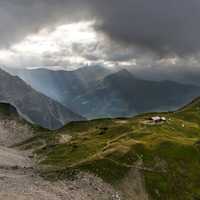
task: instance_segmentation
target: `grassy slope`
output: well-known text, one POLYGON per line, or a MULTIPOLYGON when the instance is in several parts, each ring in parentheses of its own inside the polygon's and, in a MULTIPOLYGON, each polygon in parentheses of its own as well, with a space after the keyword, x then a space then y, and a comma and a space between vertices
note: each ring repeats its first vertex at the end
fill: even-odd
POLYGON ((36 136, 23 144, 23 148, 35 148, 35 152, 38 157, 40 166, 49 166, 48 170, 48 175, 64 175, 69 171, 77 169, 92 172, 103 178, 106 181, 116 186, 120 184, 121 181, 138 160, 142 160, 143 164, 141 171, 144 175, 146 188, 152 199, 173 200, 196 200, 200 199, 200 122, 200 100, 198 99, 186 107, 174 113, 166 113, 158 114, 167 117, 167 123, 152 125, 143 123, 148 116, 153 116, 156 114, 148 114, 142 115, 129 119, 106 119, 77 123, 71 123, 61 130, 36 136), (64 144, 59 143, 60 139, 64 135, 71 135, 72 139, 64 144))

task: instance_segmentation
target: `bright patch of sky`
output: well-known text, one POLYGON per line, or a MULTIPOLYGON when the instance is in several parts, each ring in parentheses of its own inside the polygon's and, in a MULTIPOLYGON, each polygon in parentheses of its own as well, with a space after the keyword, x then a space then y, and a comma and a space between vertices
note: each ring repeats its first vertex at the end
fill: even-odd
POLYGON ((43 67, 47 68, 56 69, 64 68, 62 69, 71 69, 78 68, 84 66, 98 65, 102 65, 107 67, 124 66, 136 66, 136 59, 132 58, 129 54, 130 54, 129 50, 118 50, 122 48, 114 44, 110 45, 110 43, 102 33, 97 33, 94 27, 96 21, 84 21, 82 22, 61 25, 53 28, 44 28, 36 34, 29 35, 20 42, 11 46, 9 49, 0 49, 0 64, 6 67, 33 68, 43 67), (117 60, 120 56, 125 58, 121 60, 117 60), (127 55, 129 57, 126 59, 127 55))
POLYGON ((87 59, 82 56, 81 55, 78 48, 88 48, 97 45, 98 41, 97 35, 92 26, 95 22, 91 21, 89 22, 82 22, 71 24, 62 25, 52 29, 45 28, 41 30, 36 34, 27 36, 24 40, 12 46, 8 49, 4 49, 0 50, 0 63, 7 66, 18 67, 37 67, 39 64, 40 66, 53 65, 65 64, 72 65, 84 65, 90 63, 87 59))
POLYGON ((81 23, 64 25, 56 27, 56 29, 51 31, 52 30, 45 29, 41 30, 37 35, 33 35, 29 36, 23 41, 20 43, 13 46, 12 49, 15 51, 23 53, 36 54, 43 55, 41 54, 48 53, 56 53, 62 50, 62 46, 71 48, 73 44, 88 45, 96 43, 97 39, 97 38, 96 34, 90 26, 94 23, 90 22, 79 22, 81 23))

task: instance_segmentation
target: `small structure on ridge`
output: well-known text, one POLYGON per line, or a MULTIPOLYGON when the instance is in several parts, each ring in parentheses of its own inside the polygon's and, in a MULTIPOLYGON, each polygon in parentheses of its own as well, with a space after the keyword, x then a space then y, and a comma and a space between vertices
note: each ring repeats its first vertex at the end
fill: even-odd
POLYGON ((164 117, 156 116, 154 116, 150 118, 151 121, 155 123, 166 122, 166 118, 164 117))

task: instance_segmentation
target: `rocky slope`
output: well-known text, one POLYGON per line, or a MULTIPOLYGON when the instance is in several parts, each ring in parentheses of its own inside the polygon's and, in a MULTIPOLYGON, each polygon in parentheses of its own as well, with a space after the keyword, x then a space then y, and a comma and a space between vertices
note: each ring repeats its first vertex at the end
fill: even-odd
POLYGON ((31 122, 42 126, 46 128, 53 129, 59 128, 71 121, 80 121, 85 119, 77 114, 76 114, 68 109, 57 102, 42 94, 36 91, 29 86, 23 81, 19 78, 15 76, 12 76, 4 71, 0 69, 0 102, 5 102, 10 103, 15 106, 20 114, 27 120, 31 122))

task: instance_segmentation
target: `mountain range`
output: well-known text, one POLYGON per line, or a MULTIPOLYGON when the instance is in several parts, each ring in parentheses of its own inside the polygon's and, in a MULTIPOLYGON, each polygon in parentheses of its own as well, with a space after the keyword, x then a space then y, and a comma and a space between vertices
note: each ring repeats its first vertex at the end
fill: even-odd
POLYGON ((5 68, 8 72, 19 77, 30 85, 35 89, 67 106, 69 101, 71 101, 74 97, 79 95, 87 91, 87 90, 94 81, 100 80, 112 72, 105 68, 97 66, 92 67, 87 67, 81 68, 77 70, 72 71, 68 71, 60 70, 56 71, 50 70, 43 68, 29 70, 25 69, 5 68))
POLYGON ((2 70, 0 70, 0 102, 6 103, 10 103, 12 105, 16 107, 21 116, 30 122, 41 126, 50 129, 55 129, 60 128, 67 123, 71 121, 79 121, 84 120, 84 118, 68 109, 64 106, 41 93, 36 91, 17 76, 13 76, 2 70))
POLYGON ((21 78, 29 84, 35 89, 59 102, 74 112, 88 119, 115 117, 127 117, 146 112, 159 111, 168 111, 173 110, 183 105, 194 98, 200 95, 200 86, 191 85, 170 81, 149 81, 140 79, 136 77, 130 72, 126 70, 113 71, 99 66, 94 67, 87 67, 72 71, 52 71, 47 69, 27 70, 10 70, 13 74, 17 74, 21 78))

